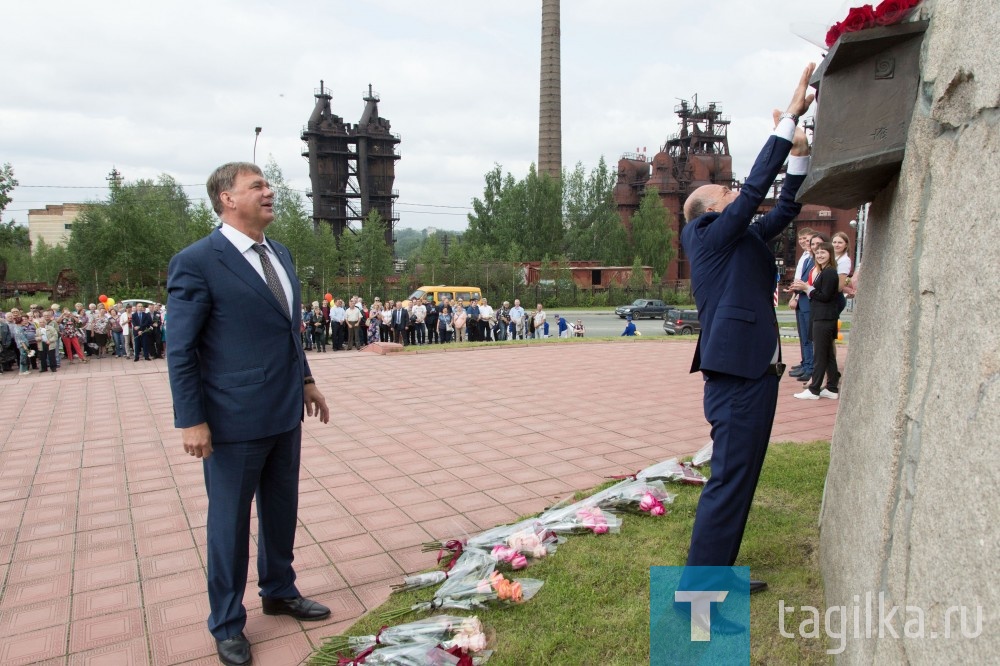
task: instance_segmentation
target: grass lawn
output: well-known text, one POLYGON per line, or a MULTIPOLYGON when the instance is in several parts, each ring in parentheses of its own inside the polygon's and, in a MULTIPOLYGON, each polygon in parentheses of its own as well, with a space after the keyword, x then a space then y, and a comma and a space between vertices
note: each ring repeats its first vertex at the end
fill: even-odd
MULTIPOLYGON (((663 518, 625 514, 621 534, 573 536, 552 556, 521 572, 524 577, 538 578, 546 582, 536 597, 523 605, 477 613, 480 619, 495 636, 490 666, 533 664, 568 664, 632 665, 649 663, 649 567, 655 565, 679 565, 684 563, 700 487, 667 484, 678 496, 663 518)), ((751 597, 751 647, 753 664, 830 664, 823 640, 787 639, 778 634, 778 599, 790 606, 810 605, 823 610, 823 589, 818 567, 818 514, 829 457, 829 443, 815 442, 807 444, 778 444, 770 447, 737 564, 750 566, 753 577, 769 582, 769 590, 751 597)), ((434 587, 393 596, 378 610, 365 616, 345 634, 375 634, 380 626, 377 614, 432 598, 434 587)), ((422 616, 411 613, 396 623, 410 622, 422 616)), ((785 631, 798 630, 794 622, 785 631)))

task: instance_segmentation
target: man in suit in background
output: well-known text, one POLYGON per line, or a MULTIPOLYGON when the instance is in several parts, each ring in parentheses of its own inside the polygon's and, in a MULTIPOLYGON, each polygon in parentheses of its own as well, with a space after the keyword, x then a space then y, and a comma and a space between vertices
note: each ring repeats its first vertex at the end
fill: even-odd
MULTIPOLYGON (((691 372, 701 371, 705 377, 704 412, 713 429, 712 475, 699 500, 687 562, 688 566, 733 566, 737 556, 771 432, 782 368, 777 321, 772 301, 775 287, 775 259, 767 244, 791 222, 802 207, 793 200, 809 169, 809 147, 804 132, 797 126, 798 118, 808 110, 814 96, 805 94, 815 65, 808 65, 802 75, 786 113, 773 112, 776 127, 758 157, 739 194, 722 185, 705 185, 693 191, 683 209, 687 222, 680 236, 691 267, 691 285, 698 308, 701 330, 691 372), (757 211, 790 151, 792 156, 777 204, 771 212, 754 221, 757 211)), ((751 592, 765 589, 766 583, 751 580, 751 592)))
POLYGON ((302 413, 329 421, 329 410, 311 375, 300 341, 300 287, 288 250, 262 233, 273 219, 273 193, 258 166, 247 163, 230 163, 217 168, 206 183, 211 202, 223 225, 182 251, 171 260, 168 271, 171 348, 168 361, 176 427, 181 429, 184 451, 202 460, 208 499, 208 589, 211 611, 208 621, 222 663, 237 666, 251 662, 250 645, 243 633, 247 613, 242 602, 247 580, 251 501, 256 495, 259 526, 257 568, 264 615, 286 614, 301 620, 322 620, 330 615, 328 608, 299 595, 292 566, 297 509, 302 413))
POLYGON ((151 336, 153 321, 151 315, 145 311, 145 307, 143 303, 137 303, 136 310, 132 315, 131 321, 134 339, 134 361, 138 362, 141 351, 146 361, 150 360, 151 336))

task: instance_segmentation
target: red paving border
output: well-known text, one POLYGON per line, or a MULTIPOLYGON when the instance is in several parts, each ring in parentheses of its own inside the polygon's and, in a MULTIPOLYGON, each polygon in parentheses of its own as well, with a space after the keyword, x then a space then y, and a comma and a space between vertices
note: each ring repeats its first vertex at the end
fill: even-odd
MULTIPOLYGON (((299 664, 323 638, 350 626, 362 613, 381 604, 401 575, 433 567, 433 554, 420 553, 420 542, 472 533, 541 509, 570 492, 599 484, 606 475, 634 470, 675 455, 691 454, 709 440, 709 429, 702 416, 700 376, 688 374, 693 343, 673 340, 656 343, 529 344, 458 350, 429 350, 384 356, 352 351, 309 355, 313 371, 333 410, 331 424, 305 423, 296 565, 300 590, 334 609, 330 622, 304 625, 286 617, 263 617, 251 569, 246 601, 249 617, 246 632, 253 645, 256 664, 299 664)), ((208 608, 204 586, 205 500, 200 463, 184 455, 174 429, 165 363, 106 359, 62 368, 57 375, 0 376, 0 664, 218 664, 212 640, 205 627, 208 608)), ((790 397, 802 385, 785 379, 782 386, 773 437, 774 441, 831 439, 837 406, 833 400, 799 401, 790 397)), ((797 350, 786 345, 785 358, 797 358, 797 350)))

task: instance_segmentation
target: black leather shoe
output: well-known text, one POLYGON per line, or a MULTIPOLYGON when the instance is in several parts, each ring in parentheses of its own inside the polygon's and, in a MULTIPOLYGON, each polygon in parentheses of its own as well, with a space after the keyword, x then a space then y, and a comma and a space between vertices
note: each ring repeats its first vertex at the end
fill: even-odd
POLYGON ((251 663, 252 659, 250 649, 250 643, 242 632, 226 640, 216 640, 218 656, 221 662, 227 666, 244 666, 251 663))
POLYGON ((750 594, 758 593, 767 589, 768 587, 767 583, 763 581, 751 579, 750 582, 750 594))
POLYGON ((301 597, 285 599, 262 597, 262 612, 267 615, 288 615, 303 621, 312 621, 323 620, 330 616, 330 609, 317 602, 301 597))
POLYGON ((793 369, 793 370, 789 372, 789 376, 792 377, 799 377, 806 373, 803 369, 799 368, 800 369, 793 369))
POLYGON ((801 382, 806 382, 811 381, 812 376, 810 372, 809 374, 806 374, 796 377, 797 380, 801 382))

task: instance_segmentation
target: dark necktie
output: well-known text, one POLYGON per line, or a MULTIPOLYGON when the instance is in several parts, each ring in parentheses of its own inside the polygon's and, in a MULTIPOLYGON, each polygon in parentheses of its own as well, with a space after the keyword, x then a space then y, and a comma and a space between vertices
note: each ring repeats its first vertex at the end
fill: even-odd
POLYGON ((290 312, 288 306, 287 298, 278 276, 270 260, 265 247, 261 244, 255 243, 251 247, 260 257, 267 285, 270 290, 281 306, 284 313, 290 318, 290 312))

